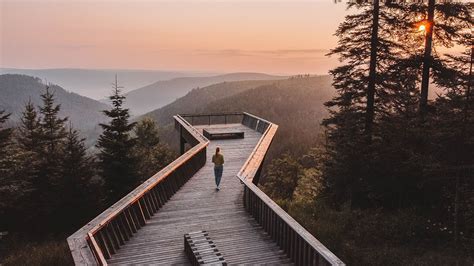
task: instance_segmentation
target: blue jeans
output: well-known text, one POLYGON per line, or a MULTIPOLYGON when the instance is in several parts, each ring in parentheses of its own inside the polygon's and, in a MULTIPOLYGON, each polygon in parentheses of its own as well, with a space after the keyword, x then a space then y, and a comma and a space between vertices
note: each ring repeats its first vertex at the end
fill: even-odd
POLYGON ((223 165, 219 165, 221 166, 215 166, 214 169, 215 178, 216 186, 219 186, 222 176, 223 172, 223 165))

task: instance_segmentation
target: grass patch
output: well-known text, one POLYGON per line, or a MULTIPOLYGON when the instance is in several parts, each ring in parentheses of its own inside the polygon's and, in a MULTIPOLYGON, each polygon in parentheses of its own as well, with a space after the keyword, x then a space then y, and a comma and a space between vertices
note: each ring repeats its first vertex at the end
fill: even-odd
POLYGON ((65 239, 61 240, 50 240, 39 242, 26 242, 23 240, 13 240, 11 239, 7 241, 7 253, 3 261, 0 261, 0 264, 4 266, 15 265, 74 265, 69 248, 65 239))

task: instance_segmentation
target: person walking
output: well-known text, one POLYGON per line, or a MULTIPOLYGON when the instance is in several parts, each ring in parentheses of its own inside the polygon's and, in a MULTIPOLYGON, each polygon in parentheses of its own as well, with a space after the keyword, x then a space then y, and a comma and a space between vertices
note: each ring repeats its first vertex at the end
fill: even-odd
POLYGON ((224 157, 220 152, 220 148, 218 147, 217 146, 215 154, 212 157, 212 161, 214 164, 214 173, 215 177, 216 189, 217 191, 220 190, 220 184, 223 172, 224 158, 224 157))

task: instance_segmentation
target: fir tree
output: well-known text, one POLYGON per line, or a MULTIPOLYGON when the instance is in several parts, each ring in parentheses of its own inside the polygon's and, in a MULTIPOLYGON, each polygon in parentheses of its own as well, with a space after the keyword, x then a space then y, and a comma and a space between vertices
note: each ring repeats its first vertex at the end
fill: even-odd
POLYGON ((435 163, 429 150, 436 146, 434 122, 438 118, 422 119, 429 123, 417 124, 418 113, 426 113, 427 73, 433 76, 436 83, 443 87, 449 86, 451 66, 444 56, 430 52, 438 47, 451 47, 454 43, 466 38, 468 30, 472 25, 472 19, 469 11, 473 4, 445 2, 432 5, 436 1, 429 1, 429 5, 414 2, 395 4, 389 2, 352 4, 361 10, 359 14, 347 16, 345 21, 341 24, 336 34, 339 38, 339 44, 330 54, 338 54, 345 64, 331 71, 334 78, 334 86, 338 92, 336 97, 325 105, 331 108, 329 118, 324 121, 328 128, 328 152, 330 156, 325 168, 326 183, 339 201, 349 200, 352 205, 368 205, 401 206, 411 201, 415 202, 421 192, 420 182, 424 182, 423 171, 429 163, 435 163), (373 83, 374 59, 376 57, 374 103, 372 109, 371 88, 373 83), (379 18, 378 33, 375 28, 377 6, 379 18), (425 32, 417 32, 420 25, 425 26, 425 32), (364 138, 375 141, 366 142, 364 138), (377 48, 374 55, 374 43, 377 48))
POLYGON ((134 130, 134 132, 137 138, 137 147, 142 148, 152 147, 158 145, 160 142, 160 140, 158 128, 154 120, 146 117, 140 121, 137 125, 134 130))
POLYGON ((470 207, 474 202, 474 182, 471 177, 474 170, 474 111, 472 107, 474 103, 472 95, 472 66, 474 59, 474 49, 471 38, 467 43, 466 51, 462 54, 457 56, 449 55, 448 65, 452 71, 448 73, 451 77, 443 79, 447 90, 446 94, 438 98, 435 103, 436 112, 433 116, 433 125, 432 132, 434 144, 429 151, 434 157, 427 174, 426 181, 430 186, 434 184, 442 187, 442 193, 439 199, 443 204, 442 211, 452 214, 453 220, 452 224, 455 243, 458 244, 460 237, 460 231, 464 231, 465 237, 470 238, 474 236, 474 226, 469 226, 474 220, 474 213, 470 207), (441 183, 435 181, 440 179, 446 181, 441 183))
POLYGON ((138 169, 138 159, 132 154, 137 140, 130 135, 136 123, 129 123, 130 114, 128 109, 122 107, 125 97, 121 93, 116 78, 113 87, 113 93, 109 98, 112 104, 112 109, 103 111, 111 120, 108 124, 100 124, 103 130, 98 140, 97 147, 100 151, 99 156, 100 175, 103 177, 109 196, 109 203, 113 202, 124 195, 135 187, 139 180, 138 169))
POLYGON ((65 183, 70 184, 72 188, 80 188, 80 186, 89 182, 92 176, 93 172, 91 167, 93 164, 93 158, 87 155, 85 146, 84 144, 85 138, 80 138, 78 131, 70 126, 68 131, 66 137, 64 145, 64 154, 62 162, 62 173, 64 177, 68 179, 65 183))
POLYGON ((9 172, 8 169, 11 168, 10 152, 9 148, 11 144, 11 137, 13 129, 12 128, 4 127, 7 121, 11 114, 4 111, 6 110, 0 110, 0 176, 3 177, 9 172))
POLYGON ((5 128, 4 125, 7 121, 11 114, 5 112, 5 110, 0 110, 0 150, 2 153, 4 152, 6 147, 10 141, 12 130, 11 128, 5 128))
POLYGON ((328 187, 332 187, 336 197, 343 201, 348 198, 351 202, 360 196, 366 194, 368 173, 370 168, 368 164, 373 156, 374 148, 372 139, 380 139, 380 131, 377 124, 387 111, 387 104, 390 100, 387 92, 384 78, 390 71, 391 66, 396 63, 402 49, 394 40, 392 34, 397 27, 396 20, 400 14, 391 4, 377 1, 373 3, 357 2, 350 2, 348 7, 360 9, 358 13, 346 16, 345 22, 341 23, 336 33, 339 38, 338 46, 331 51, 329 55, 338 55, 343 64, 330 72, 334 78, 333 84, 338 94, 330 101, 324 104, 330 108, 330 117, 322 123, 328 127, 328 151, 332 159, 327 168, 326 176, 328 187))
POLYGON ((264 189, 271 194, 273 198, 281 200, 292 200, 294 192, 303 173, 301 164, 294 158, 288 154, 284 154, 281 158, 275 159, 269 167, 266 174, 265 178, 264 189))
POLYGON ((32 183, 32 192, 31 196, 34 200, 29 204, 31 219, 35 219, 35 223, 31 226, 31 230, 42 230, 46 227, 57 229, 56 222, 58 217, 53 216, 59 208, 61 204, 60 185, 62 181, 62 174, 61 161, 63 157, 64 142, 66 135, 64 122, 68 119, 59 117, 60 105, 55 103, 54 93, 50 91, 47 85, 45 91, 41 95, 43 103, 39 108, 40 117, 38 119, 36 112, 32 107, 30 103, 27 104, 23 119, 22 132, 19 140, 23 149, 29 155, 25 157, 25 164, 30 163, 29 169, 31 169, 32 183))
POLYGON ((367 99, 365 115, 365 133, 369 142, 372 140, 372 129, 374 121, 375 105, 374 107, 375 101, 376 80, 377 62, 377 51, 380 44, 378 34, 379 26, 380 0, 374 0, 372 10, 372 24, 370 46, 370 52, 369 69, 367 91, 367 99))
POLYGON ((33 183, 37 181, 41 159, 40 153, 42 148, 42 141, 41 139, 42 129, 40 125, 40 120, 36 108, 29 100, 25 105, 24 111, 22 113, 20 126, 17 129, 16 140, 18 148, 18 164, 17 180, 28 183, 30 186, 30 191, 38 192, 33 183))
POLYGON ((92 157, 87 155, 84 143, 85 139, 79 137, 79 132, 70 125, 66 137, 64 145, 64 153, 61 166, 62 172, 61 189, 61 193, 63 216, 70 220, 69 224, 75 224, 80 225, 84 218, 93 213, 97 208, 96 191, 91 183, 91 179, 94 174, 94 162, 92 157))
MULTIPOLYGON (((16 131, 17 154, 18 162, 16 174, 17 176, 16 181, 20 180, 30 185, 30 191, 36 191, 32 183, 36 181, 39 170, 40 160, 41 162, 40 153, 42 147, 41 134, 40 120, 37 112, 31 101, 28 101, 25 105, 25 107, 21 117, 21 122, 16 131)), ((23 190, 27 192, 27 189, 23 190)))
POLYGON ((140 158, 139 165, 139 174, 142 180, 146 180, 161 169, 170 163, 175 157, 173 153, 164 145, 160 144, 159 131, 155 121, 149 118, 145 118, 136 125, 134 132, 137 142, 134 151, 137 158, 140 158))
POLYGON ((0 184, 6 184, 8 179, 11 174, 12 167, 11 152, 10 148, 11 144, 11 140, 12 130, 11 128, 5 127, 6 122, 11 114, 5 112, 5 110, 0 110, 0 180, 0 184))
POLYGON ((344 64, 329 72, 334 76, 333 84, 338 93, 332 100, 325 104, 329 107, 338 107, 345 110, 340 112, 333 112, 331 116, 325 123, 337 126, 341 115, 352 113, 357 117, 358 123, 362 123, 361 127, 369 142, 372 138, 374 122, 383 105, 383 92, 381 76, 385 73, 387 67, 393 64, 399 46, 393 40, 390 34, 393 28, 393 8, 389 5, 380 4, 378 0, 373 3, 361 3, 349 2, 349 8, 356 8, 361 10, 358 14, 350 15, 340 25, 336 33, 339 38, 338 46, 330 51, 329 55, 337 55, 344 64))
POLYGON ((432 61, 431 57, 433 41, 434 18, 435 6, 435 0, 429 0, 428 3, 427 17, 425 25, 423 25, 425 28, 425 43, 423 61, 423 71, 420 94, 421 95, 420 102, 420 113, 424 116, 427 110, 428 98, 429 75, 432 61))
POLYGON ((450 70, 447 67, 448 58, 438 53, 441 47, 446 48, 450 48, 456 43, 468 38, 470 34, 468 29, 474 27, 474 21, 472 15, 474 3, 458 1, 443 1, 429 0, 425 5, 425 1, 417 2, 412 2, 400 6, 405 15, 404 20, 404 35, 413 35, 415 31, 419 31, 420 37, 417 42, 413 43, 406 47, 405 51, 411 54, 411 58, 419 64, 422 68, 420 84, 420 90, 419 111, 424 120, 426 115, 429 110, 428 100, 430 79, 431 76, 434 82, 443 87, 442 77, 450 70))
POLYGON ((34 151, 38 151, 41 144, 40 136, 41 132, 40 122, 37 111, 31 101, 31 100, 25 105, 25 109, 22 113, 21 122, 19 129, 18 127, 18 132, 17 139, 19 143, 21 148, 25 151, 31 152, 34 151))
POLYGON ((55 103, 54 93, 51 92, 47 86, 45 91, 41 96, 43 103, 39 108, 41 116, 40 125, 41 129, 40 140, 40 144, 41 148, 39 152, 41 161, 38 174, 38 183, 45 187, 56 186, 60 182, 61 174, 61 160, 63 157, 63 147, 66 134, 65 124, 67 118, 59 118, 60 105, 55 103))
POLYGON ((13 129, 5 126, 6 123, 9 118, 10 114, 5 112, 4 110, 0 110, 0 218, 0 227, 5 228, 11 228, 11 223, 17 217, 12 215, 11 211, 17 202, 18 197, 21 192, 21 188, 18 182, 15 182, 16 175, 15 171, 16 165, 16 156, 12 141, 12 135, 13 129))
POLYGON ((53 162, 54 157, 58 157, 60 154, 61 145, 66 136, 65 122, 69 119, 67 118, 60 118, 59 115, 60 108, 60 104, 55 105, 54 93, 50 93, 49 87, 46 87, 46 91, 41 96, 43 104, 40 108, 40 113, 42 117, 40 124, 42 131, 41 137, 43 142, 46 153, 53 157, 45 157, 49 162, 53 162))

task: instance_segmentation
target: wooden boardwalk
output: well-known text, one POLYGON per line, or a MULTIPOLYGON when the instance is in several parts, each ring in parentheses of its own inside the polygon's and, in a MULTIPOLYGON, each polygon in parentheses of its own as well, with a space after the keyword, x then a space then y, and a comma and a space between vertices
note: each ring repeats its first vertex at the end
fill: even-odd
MULTIPOLYGON (((148 221, 146 225, 139 231, 106 262, 110 264, 190 264, 184 252, 183 234, 190 232, 204 230, 208 231, 210 236, 229 264, 293 264, 287 256, 243 207, 243 185, 236 176, 256 145, 260 138, 261 134, 240 124, 231 124, 229 125, 212 125, 211 128, 226 127, 235 128, 245 132, 245 139, 215 140, 210 142, 207 152, 207 163, 148 221), (221 190, 216 192, 211 158, 217 146, 221 147, 225 159, 224 172, 221 183, 221 190)), ((207 127, 196 127, 201 130, 207 127)))

